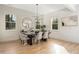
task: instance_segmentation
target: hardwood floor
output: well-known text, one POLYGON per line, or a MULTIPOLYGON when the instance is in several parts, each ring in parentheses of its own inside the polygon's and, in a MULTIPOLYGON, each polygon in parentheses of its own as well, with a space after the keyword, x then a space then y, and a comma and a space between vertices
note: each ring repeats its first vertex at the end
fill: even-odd
POLYGON ((61 54, 78 54, 79 52, 79 44, 69 42, 60 40, 52 39, 48 39, 48 41, 46 42, 42 42, 38 44, 33 44, 32 46, 28 45, 23 45, 19 42, 21 41, 17 41, 2 43, 0 43, 0 54, 58 54, 56 53, 61 54))

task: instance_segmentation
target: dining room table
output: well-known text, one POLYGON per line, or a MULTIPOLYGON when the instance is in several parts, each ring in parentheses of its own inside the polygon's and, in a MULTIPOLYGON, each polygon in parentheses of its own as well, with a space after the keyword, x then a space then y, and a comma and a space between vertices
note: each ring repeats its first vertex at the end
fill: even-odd
POLYGON ((36 36, 35 32, 27 32, 23 34, 25 34, 25 36, 26 34, 29 39, 27 40, 27 44, 32 45, 33 45, 33 38, 35 38, 35 34, 36 36))

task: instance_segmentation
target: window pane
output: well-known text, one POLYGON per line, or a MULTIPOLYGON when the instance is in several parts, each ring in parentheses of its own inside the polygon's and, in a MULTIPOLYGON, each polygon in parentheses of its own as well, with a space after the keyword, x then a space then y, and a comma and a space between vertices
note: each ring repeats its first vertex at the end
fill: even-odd
POLYGON ((11 17, 10 16, 11 22, 15 22, 16 18, 14 15, 10 15, 11 17))
POLYGON ((15 23, 10 23, 6 22, 6 29, 15 29, 15 23))
POLYGON ((5 16, 6 21, 10 21, 10 19, 9 14, 5 16))
POLYGON ((15 29, 15 23, 11 23, 11 29, 15 29))
POLYGON ((6 29, 11 29, 11 24, 7 22, 6 23, 6 29))
POLYGON ((58 29, 58 24, 52 24, 52 29, 58 29))
POLYGON ((53 23, 58 23, 58 19, 57 18, 53 20, 53 23))
POLYGON ((11 22, 15 22, 16 21, 16 17, 13 15, 7 14, 5 17, 6 21, 11 22))

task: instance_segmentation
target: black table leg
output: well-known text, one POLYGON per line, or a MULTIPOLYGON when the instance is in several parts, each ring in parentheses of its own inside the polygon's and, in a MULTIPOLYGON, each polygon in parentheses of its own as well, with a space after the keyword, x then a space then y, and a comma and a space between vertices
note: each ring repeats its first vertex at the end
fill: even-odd
POLYGON ((32 45, 32 40, 31 37, 28 41, 27 39, 27 43, 30 45, 32 45))

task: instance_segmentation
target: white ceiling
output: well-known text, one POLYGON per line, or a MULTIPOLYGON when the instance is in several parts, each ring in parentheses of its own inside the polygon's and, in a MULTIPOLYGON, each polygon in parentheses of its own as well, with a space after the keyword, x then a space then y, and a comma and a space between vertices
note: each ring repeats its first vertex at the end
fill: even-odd
MULTIPOLYGON (((42 14, 46 14, 50 12, 54 12, 58 10, 66 8, 69 9, 69 10, 75 12, 73 11, 77 11, 75 10, 79 8, 76 7, 79 7, 79 5, 67 4, 69 5, 64 4, 66 5, 62 4, 39 4, 38 7, 38 13, 42 15, 42 14)), ((36 5, 34 4, 8 4, 8 6, 9 6, 21 9, 29 11, 35 13, 36 11, 36 5)))

